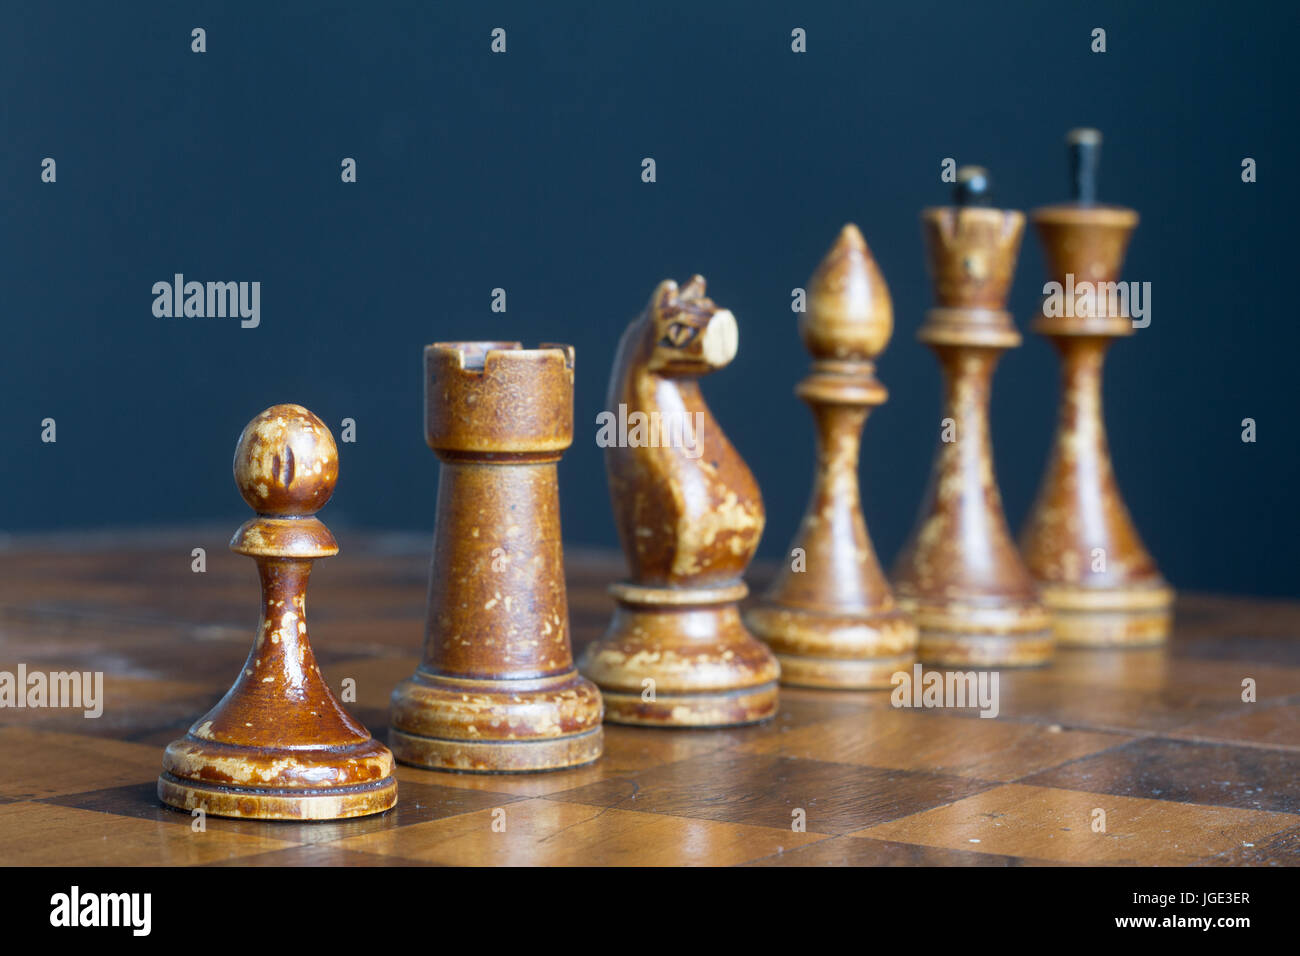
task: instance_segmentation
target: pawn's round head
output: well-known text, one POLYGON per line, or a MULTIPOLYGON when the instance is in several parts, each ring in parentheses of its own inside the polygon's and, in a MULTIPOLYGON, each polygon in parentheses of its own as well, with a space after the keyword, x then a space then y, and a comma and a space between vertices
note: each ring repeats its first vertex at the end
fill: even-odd
POLYGON ((275 516, 302 516, 314 514, 328 501, 334 489, 338 472, 337 448, 330 430, 316 415, 298 404, 281 404, 267 409, 250 421, 241 434, 235 452, 233 466, 235 480, 241 494, 248 505, 260 514, 275 516))

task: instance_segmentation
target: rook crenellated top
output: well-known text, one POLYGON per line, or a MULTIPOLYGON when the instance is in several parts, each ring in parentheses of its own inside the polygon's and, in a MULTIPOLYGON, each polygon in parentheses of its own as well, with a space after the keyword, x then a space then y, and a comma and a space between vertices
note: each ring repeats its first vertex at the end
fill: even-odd
POLYGON ((525 349, 517 342, 446 342, 431 344, 425 348, 426 388, 425 428, 427 444, 437 452, 451 454, 530 455, 557 455, 572 444, 573 418, 574 352, 573 346, 544 343, 535 349, 525 349))

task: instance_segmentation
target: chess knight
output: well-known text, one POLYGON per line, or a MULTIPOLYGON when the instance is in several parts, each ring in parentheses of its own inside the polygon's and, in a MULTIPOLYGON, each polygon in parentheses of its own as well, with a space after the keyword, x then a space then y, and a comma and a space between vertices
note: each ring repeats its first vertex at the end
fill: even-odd
POLYGON ((660 726, 712 726, 751 723, 775 714, 779 668, 773 654, 742 625, 736 603, 748 593, 742 577, 759 543, 766 518, 759 489, 749 469, 712 416, 701 394, 698 378, 729 365, 737 352, 738 334, 734 316, 705 296, 705 280, 696 274, 683 288, 670 280, 658 284, 643 314, 627 328, 620 343, 609 385, 607 408, 621 407, 654 418, 695 422, 695 449, 672 443, 607 446, 606 463, 615 520, 632 575, 610 589, 618 604, 606 635, 589 647, 579 667, 602 688, 609 721, 660 726))

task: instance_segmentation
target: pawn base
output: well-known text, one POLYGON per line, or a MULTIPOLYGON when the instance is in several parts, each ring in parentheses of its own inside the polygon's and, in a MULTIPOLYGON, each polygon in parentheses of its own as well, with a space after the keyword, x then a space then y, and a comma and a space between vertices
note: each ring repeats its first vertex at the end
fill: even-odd
POLYGON ((161 802, 178 809, 191 812, 199 807, 212 816, 268 820, 313 821, 347 819, 381 813, 392 808, 397 803, 397 781, 391 776, 383 780, 353 786, 308 790, 293 788, 272 789, 244 788, 187 780, 165 773, 158 778, 157 793, 161 802))
POLYGON ((894 609, 872 614, 834 614, 764 603, 748 611, 744 619, 749 628, 772 647, 781 665, 781 684, 826 689, 859 690, 887 689, 892 687, 892 675, 899 671, 910 672, 916 659, 917 629, 905 611, 894 609))
POLYGON ((603 753, 602 702, 596 687, 573 671, 551 677, 520 679, 466 679, 419 670, 395 688, 391 702, 390 744, 398 761, 429 769, 481 773, 518 773, 556 770, 591 763, 603 753))
POLYGON ((761 722, 776 715, 780 666, 772 652, 744 628, 736 603, 748 593, 743 583, 719 588, 680 589, 618 584, 610 589, 619 602, 607 633, 585 650, 579 668, 601 688, 606 704, 606 721, 643 726, 694 728, 732 726, 761 722))
POLYGON ((900 604, 914 615, 919 631, 918 658, 923 663, 937 667, 1031 667, 1044 665, 1050 661, 1055 647, 1051 617, 1045 608, 1036 603, 979 604, 955 602, 940 604, 923 602, 900 595, 900 604))
MULTIPOLYGON (((201 807, 211 815, 259 819, 310 820, 341 819, 379 813, 392 808, 398 798, 391 751, 370 737, 333 745, 285 739, 276 747, 224 742, 211 735, 212 713, 184 737, 170 743, 163 754, 163 772, 158 779, 158 796, 163 803, 189 812, 201 807)), ((287 715, 282 715, 285 727, 293 726, 287 715)))

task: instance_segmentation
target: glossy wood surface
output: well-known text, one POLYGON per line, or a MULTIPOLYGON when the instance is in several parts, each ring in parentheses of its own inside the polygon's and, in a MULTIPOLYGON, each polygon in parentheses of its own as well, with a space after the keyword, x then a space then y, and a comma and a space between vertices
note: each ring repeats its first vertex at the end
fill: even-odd
MULTIPOLYGON (((1062 650, 1047 668, 1002 671, 998 718, 980 719, 973 710, 894 709, 887 693, 784 689, 775 719, 749 727, 682 732, 607 724, 604 757, 588 766, 540 775, 449 774, 398 764, 401 800, 389 813, 336 822, 280 823, 209 817, 205 832, 194 832, 191 815, 159 805, 155 790, 162 748, 216 702, 244 661, 257 613, 250 562, 225 550, 228 527, 149 534, 104 533, 5 539, 0 550, 0 671, 85 669, 104 672, 104 710, 97 720, 70 709, 0 708, 0 861, 20 865, 323 865, 500 864, 929 865, 992 866, 1070 863, 1095 864, 1300 865, 1300 602, 1182 594, 1168 644, 1137 650, 1062 650), (206 573, 190 571, 194 547, 208 549, 206 573), (1254 704, 1241 700, 1246 677, 1259 689, 1254 704), (1108 815, 1105 834, 1091 829, 1097 808, 1108 815), (805 811, 806 831, 792 830, 796 810, 805 811)), ((391 689, 417 667, 425 625, 429 534, 349 534, 338 557, 317 563, 312 579, 312 644, 325 681, 338 695, 346 679, 355 682, 354 717, 384 737, 391 689)), ((614 606, 606 586, 621 575, 619 553, 566 550, 574 648, 579 651, 604 632, 614 606)), ((755 566, 750 575, 756 591, 770 581, 771 567, 755 566)))

